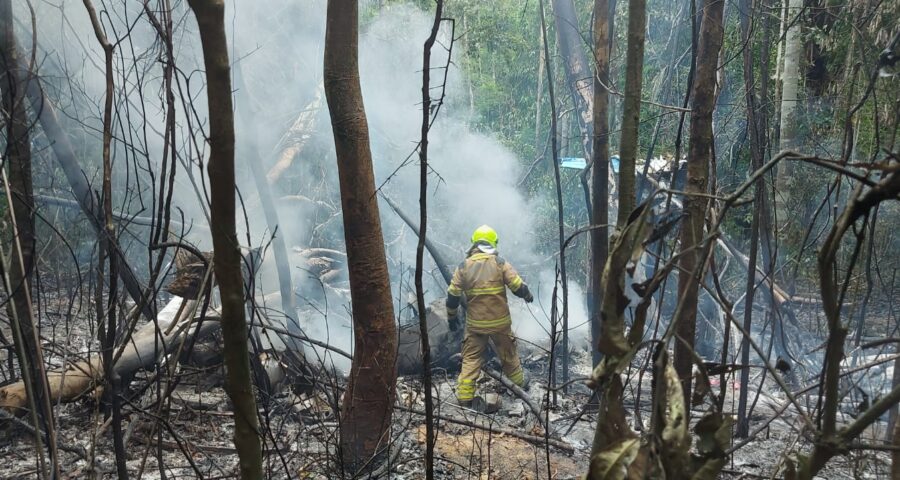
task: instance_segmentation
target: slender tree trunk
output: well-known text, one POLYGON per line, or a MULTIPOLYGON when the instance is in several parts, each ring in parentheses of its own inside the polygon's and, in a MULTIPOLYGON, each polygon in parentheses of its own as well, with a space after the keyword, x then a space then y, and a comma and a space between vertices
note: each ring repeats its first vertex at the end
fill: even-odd
POLYGON ((39 419, 35 426, 46 432, 47 449, 50 456, 50 474, 59 475, 53 412, 49 397, 39 333, 31 302, 32 276, 35 266, 36 237, 34 227, 34 203, 31 161, 30 137, 25 98, 25 85, 29 80, 21 65, 15 38, 11 0, 0 0, 0 89, 2 96, 0 107, 0 119, 4 125, 5 149, 0 167, 8 167, 8 187, 7 198, 10 205, 13 235, 9 257, 5 262, 9 278, 9 295, 12 299, 7 305, 11 325, 14 329, 13 342, 16 347, 22 378, 28 382, 34 394, 34 405, 33 419, 39 419))
MULTIPOLYGON (((751 23, 753 12, 750 0, 742 0, 740 11, 742 36, 746 46, 743 53, 744 88, 751 158, 750 173, 762 167, 766 130, 765 113, 757 103, 757 98, 765 99, 767 93, 769 24, 768 17, 763 15, 763 38, 760 44, 763 61, 760 76, 760 82, 756 84, 753 69, 753 47, 755 43, 751 37, 751 23), (755 86, 758 86, 758 97, 755 86)), ((744 307, 743 331, 751 332, 755 287, 757 280, 757 259, 760 240, 760 226, 761 212, 767 201, 765 190, 765 177, 763 176, 754 185, 755 207, 752 214, 750 246, 744 307)), ((747 405, 749 386, 749 371, 750 351, 749 338, 743 338, 741 342, 741 368, 740 381, 741 389, 739 395, 737 433, 738 437, 746 437, 749 433, 749 419, 747 415, 747 405)))
POLYGON ((686 405, 690 405, 693 347, 695 335, 699 283, 706 269, 700 263, 703 259, 698 248, 703 236, 705 217, 708 205, 708 199, 697 195, 706 195, 713 144, 712 118, 715 99, 715 78, 719 53, 723 42, 723 16, 724 0, 704 0, 698 43, 696 76, 693 82, 689 149, 687 170, 686 194, 684 204, 685 216, 682 222, 680 238, 681 249, 684 253, 679 262, 678 298, 681 304, 676 313, 675 321, 676 335, 681 339, 675 341, 674 366, 682 382, 686 405))
MULTIPOLYGON (((273 235, 272 246, 280 288, 281 306, 285 316, 287 330, 296 335, 303 335, 297 319, 294 289, 291 274, 291 266, 284 238, 284 229, 280 229, 279 215, 274 203, 270 183, 267 179, 263 164, 263 157, 257 148, 252 148, 248 144, 259 138, 255 111, 247 101, 247 93, 235 96, 239 113, 237 117, 242 130, 250 139, 246 142, 241 142, 243 157, 249 166, 258 192, 262 208, 270 234, 273 235)), ((299 354, 303 352, 303 348, 295 336, 280 336, 290 348, 299 354)), ((240 62, 235 67, 235 75, 238 88, 246 88, 241 73, 240 62)))
MULTIPOLYGON (((594 56, 595 64, 593 118, 594 133, 593 142, 593 157, 591 174, 592 192, 591 225, 606 225, 608 221, 609 196, 608 189, 609 165, 609 90, 609 67, 610 55, 609 40, 611 23, 609 18, 615 13, 610 11, 608 0, 594 0, 594 56)), ((604 267, 608 258, 609 240, 608 228, 604 226, 591 231, 591 254, 589 296, 591 327, 592 363, 595 367, 602 358, 599 349, 603 287, 601 280, 604 267)))
POLYGON ((337 158, 352 303, 355 349, 340 421, 341 435, 341 452, 345 467, 352 471, 364 465, 371 465, 370 458, 382 452, 388 444, 396 377, 397 332, 394 318, 390 285, 376 195, 368 129, 360 85, 358 62, 358 0, 328 0, 327 11, 324 62, 324 86, 331 117, 337 158))
POLYGON ((443 0, 437 0, 432 29, 423 47, 422 112, 421 135, 419 148, 420 170, 420 188, 419 195, 420 217, 420 228, 416 251, 415 285, 421 349, 423 363, 422 367, 426 424, 426 448, 425 459, 427 480, 434 480, 434 445, 436 440, 434 429, 432 389, 431 358, 423 281, 425 244, 427 235, 427 192, 429 131, 431 126, 432 104, 430 92, 431 51, 436 39, 442 19, 443 0))
MULTIPOLYGON (((569 360, 568 343, 568 294, 566 265, 564 247, 565 238, 564 227, 564 209, 559 161, 559 146, 557 138, 558 126, 552 75, 552 69, 549 63, 550 58, 547 40, 545 34, 544 43, 547 78, 551 107, 551 145, 555 188, 556 186, 558 234, 560 280, 562 288, 562 366, 562 383, 568 383, 568 364, 569 360)), ((558 2, 554 2, 554 12, 557 17, 557 22, 560 22, 559 15, 555 9, 558 2)), ((541 18, 543 23, 543 3, 541 3, 541 18)), ((571 0, 565 0, 559 3, 567 3, 571 5, 571 0)), ((574 7, 572 7, 572 15, 574 18, 574 7)), ((555 367, 551 364, 551 371, 555 367)))
POLYGON ((97 299, 96 303, 99 341, 101 345, 106 386, 103 393, 104 400, 111 408, 114 448, 117 473, 120 480, 128 478, 119 393, 119 379, 113 367, 113 358, 118 330, 116 307, 118 300, 117 257, 114 252, 113 240, 116 236, 112 207, 111 163, 112 121, 112 108, 114 91, 113 74, 113 58, 114 48, 107 38, 91 0, 83 0, 91 21, 95 35, 104 52, 105 78, 102 143, 102 162, 103 176, 101 198, 104 224, 99 235, 99 250, 97 299), (109 260, 108 290, 105 309, 103 305, 104 265, 109 260))
POLYGON ((628 40, 626 56, 626 79, 620 152, 617 228, 623 228, 635 206, 635 164, 639 149, 638 140, 643 71, 644 45, 646 22, 646 0, 629 0, 628 33, 628 40))
MULTIPOLYGON (((779 144, 780 150, 792 150, 797 148, 798 144, 797 131, 797 110, 799 98, 801 47, 800 31, 802 22, 798 21, 794 22, 802 10, 803 6, 802 0, 784 0, 786 4, 785 23, 786 21, 785 45, 782 74, 782 92, 780 108, 780 129, 779 144)), ((787 214, 784 208, 790 205, 790 198, 793 170, 793 162, 780 162, 777 169, 777 184, 776 199, 780 213, 787 214)))
POLYGON ((201 39, 206 74, 210 127, 209 133, 210 155, 208 163, 210 190, 210 221, 214 252, 214 273, 219 285, 221 300, 224 361, 227 373, 226 386, 235 411, 234 443, 239 455, 241 479, 262 479, 261 438, 250 368, 243 279, 241 268, 241 256, 236 232, 235 181, 234 160, 235 142, 230 65, 224 23, 224 0, 188 0, 197 20, 201 39))
POLYGON ((591 69, 584 51, 585 38, 581 34, 579 30, 579 24, 573 0, 552 0, 552 9, 554 14, 560 53, 565 67, 567 86, 575 108, 575 113, 581 134, 581 143, 585 157, 591 159, 592 133, 593 93, 591 83, 591 69))

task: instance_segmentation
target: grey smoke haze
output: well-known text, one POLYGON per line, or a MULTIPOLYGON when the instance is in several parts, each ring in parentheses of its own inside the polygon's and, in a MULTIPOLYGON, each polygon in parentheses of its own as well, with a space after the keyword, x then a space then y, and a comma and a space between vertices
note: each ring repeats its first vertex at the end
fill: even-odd
MULTIPOLYGON (((462 261, 471 231, 485 223, 499 231, 501 255, 516 265, 539 299, 529 308, 513 297, 514 327, 520 336, 537 343, 546 343, 555 260, 552 252, 538 251, 533 206, 548 199, 524 197, 516 188, 522 162, 492 134, 470 129, 463 73, 453 65, 448 73, 447 100, 430 135, 429 235, 452 264, 462 261)), ((250 103, 252 112, 237 111, 245 120, 251 117, 256 129, 237 129, 238 152, 249 152, 249 158, 237 158, 239 188, 247 208, 252 245, 263 244, 269 235, 246 161, 259 155, 268 167, 279 151, 275 148, 287 129, 314 97, 322 77, 325 0, 229 2, 226 19, 233 62, 239 64, 240 76, 234 75, 235 96, 250 103)), ((432 23, 431 14, 406 4, 372 9, 361 5, 360 72, 377 184, 411 216, 418 218, 418 156, 404 163, 420 136, 422 46, 432 23)), ((40 7, 40 45, 61 60, 65 73, 85 90, 77 96, 86 104, 99 105, 103 92, 102 57, 83 9, 67 3, 64 8, 40 7)), ((127 66, 134 57, 146 72, 139 89, 149 106, 139 115, 136 109, 128 119, 133 130, 147 132, 145 161, 158 168, 162 153, 163 104, 161 98, 161 65, 156 61, 161 52, 153 48, 156 36, 145 19, 133 30, 131 43, 119 46, 127 66)), ((183 158, 196 158, 195 145, 205 150, 201 133, 187 138, 188 124, 207 126, 201 55, 194 18, 183 4, 176 13, 176 53, 183 96, 192 98, 196 114, 178 106, 179 146, 183 158)), ((299 192, 276 187, 275 195, 301 195, 320 198, 339 207, 335 158, 329 117, 324 102, 317 114, 315 134, 294 165, 303 187, 299 192)), ((323 289, 293 264, 303 300, 319 311, 303 315, 304 328, 313 336, 350 350, 352 337, 346 300, 334 295, 315 299, 323 289)), ((409 270, 414 264, 416 236, 381 202, 384 237, 393 262, 391 274, 398 316, 404 321, 403 308, 412 291, 409 270)), ((295 244, 306 248, 310 239, 335 238, 312 233, 315 227, 327 220, 309 206, 280 206, 280 231, 287 236, 289 250, 295 244)), ((206 224, 196 190, 180 165, 173 201, 193 223, 206 224)), ((570 318, 574 344, 586 345, 587 328, 583 292, 570 276, 570 318)), ((432 86, 440 86, 448 52, 436 44, 432 59, 432 86)), ((121 30, 140 13, 138 2, 130 2, 112 22, 121 30)), ((276 292, 277 286, 269 254, 259 294, 276 292)), ((427 301, 444 297, 445 284, 427 276, 427 301)), ((199 228, 188 238, 203 250, 211 247, 207 232, 199 228)), ((206 174, 193 161, 190 171, 198 181, 206 174)), ((447 24, 441 31, 440 43, 448 47, 450 35, 447 24)), ((130 85, 128 101, 138 105, 137 86, 130 85)), ((338 216, 326 227, 340 233, 341 220, 338 216)), ((97 111, 86 121, 95 127, 100 124, 97 111)), ((120 149, 116 160, 120 169, 126 161, 120 149)), ((146 183, 137 182, 145 196, 150 194, 146 183)), ((266 300, 266 306, 278 310, 280 303, 266 300)), ((134 81, 140 74, 130 71, 125 78, 134 81)), ((435 268, 430 257, 426 255, 426 269, 435 268)), ((347 365, 335 358, 338 368, 347 365)), ((238 233, 243 242, 247 232, 238 233)))

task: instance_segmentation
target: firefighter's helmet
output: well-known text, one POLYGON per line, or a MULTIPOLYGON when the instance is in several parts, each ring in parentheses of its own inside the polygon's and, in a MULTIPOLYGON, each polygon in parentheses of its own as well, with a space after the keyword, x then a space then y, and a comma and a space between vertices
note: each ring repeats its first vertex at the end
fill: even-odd
POLYGON ((484 241, 488 243, 493 247, 496 248, 499 240, 497 232, 494 229, 487 225, 482 225, 476 229, 472 235, 471 240, 473 244, 479 241, 484 241))

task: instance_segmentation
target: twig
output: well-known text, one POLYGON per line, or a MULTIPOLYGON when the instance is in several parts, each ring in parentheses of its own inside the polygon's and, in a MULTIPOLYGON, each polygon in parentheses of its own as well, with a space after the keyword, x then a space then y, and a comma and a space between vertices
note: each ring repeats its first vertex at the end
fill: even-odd
POLYGON ((504 385, 509 390, 518 397, 523 400, 535 416, 542 427, 547 428, 541 416, 541 411, 533 402, 528 394, 504 375, 497 371, 487 366, 485 366, 481 369, 487 374, 504 385))
MULTIPOLYGON (((452 423, 510 436, 521 439, 533 444, 541 446, 548 444, 554 447, 569 453, 575 453, 575 448, 570 444, 558 439, 541 437, 522 433, 517 431, 481 424, 468 420, 440 414, 434 414, 435 418, 452 423)), ((394 407, 410 413, 424 416, 425 412, 420 410, 401 406, 394 407)))

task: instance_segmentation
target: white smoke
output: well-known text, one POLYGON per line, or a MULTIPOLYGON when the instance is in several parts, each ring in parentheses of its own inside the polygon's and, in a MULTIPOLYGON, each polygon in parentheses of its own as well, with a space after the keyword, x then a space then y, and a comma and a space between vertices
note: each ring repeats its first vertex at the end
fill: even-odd
MULTIPOLYGON (((540 250, 537 236, 536 205, 554 201, 543 198, 528 199, 515 187, 522 174, 522 161, 490 133, 472 130, 463 73, 453 63, 448 70, 445 102, 430 134, 429 218, 428 235, 452 264, 462 261, 473 229, 487 223, 499 231, 501 255, 518 268, 538 299, 529 306, 511 296, 515 330, 526 340, 546 345, 556 252, 540 250)), ((229 2, 225 20, 233 63, 241 69, 234 83, 235 97, 250 103, 256 131, 237 130, 238 151, 251 152, 251 158, 237 158, 238 184, 246 208, 253 247, 265 242, 269 233, 246 162, 260 159, 268 169, 276 156, 279 139, 311 100, 321 82, 326 1, 261 0, 229 2)), ((415 150, 421 126, 422 47, 432 25, 432 14, 410 5, 377 6, 364 3, 360 9, 360 75, 369 129, 377 184, 413 218, 418 218, 419 167, 415 150)), ((96 103, 103 90, 102 58, 83 10, 67 6, 65 10, 42 6, 40 32, 62 32, 42 37, 42 45, 64 62, 64 70, 84 86, 84 101, 96 103), (77 32, 86 48, 74 48, 65 39, 77 32)), ((330 120, 323 101, 312 139, 292 167, 301 191, 289 191, 277 186, 274 195, 303 195, 340 205, 330 120)), ((202 64, 194 17, 182 3, 176 12, 176 54, 185 96, 193 98, 195 113, 178 108, 179 148, 186 157, 188 124, 207 126, 202 64)), ((298 284, 304 303, 304 326, 309 335, 349 351, 352 346, 348 301, 312 280, 298 284)), ((164 114, 156 35, 145 19, 133 32, 134 57, 128 57, 153 73, 144 77, 140 92, 152 107, 144 116, 153 127, 147 141, 148 160, 158 167, 162 152, 161 126, 164 114)), ((385 203, 380 202, 385 240, 392 262, 392 285, 398 317, 402 317, 412 284, 408 269, 414 266, 416 237, 385 203)), ((281 205, 279 230, 292 246, 328 238, 340 243, 340 236, 321 232, 340 232, 341 219, 314 217, 314 208, 281 205), (312 230, 329 220, 327 229, 312 230)), ((176 182, 175 202, 190 222, 205 224, 200 201, 182 166, 176 182)), ((433 101, 440 96, 451 35, 445 22, 433 51, 431 77, 433 101)), ((583 291, 569 276, 569 320, 575 345, 587 334, 583 291)), ((270 254, 264 267, 261 294, 278 291, 270 254)), ((446 285, 427 275, 427 301, 444 298, 446 285)), ((189 239, 203 249, 211 248, 207 231, 199 230, 189 239)), ((190 169, 197 180, 206 174, 195 162, 190 169)), ((269 296, 265 306, 277 311, 281 304, 269 296)), ((127 8, 132 19, 142 12, 133 5, 127 8)), ((129 101, 138 102, 136 86, 129 91, 129 101)), ((295 279, 308 278, 294 263, 295 279)), ((426 253, 426 269, 434 270, 433 260, 426 253)), ((202 147, 204 141, 198 131, 193 140, 202 147)), ((141 130, 136 114, 131 128, 141 130)), ((338 368, 348 364, 335 357, 338 368)), ((246 232, 239 232, 239 239, 245 243, 246 232)))

